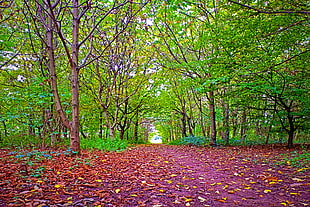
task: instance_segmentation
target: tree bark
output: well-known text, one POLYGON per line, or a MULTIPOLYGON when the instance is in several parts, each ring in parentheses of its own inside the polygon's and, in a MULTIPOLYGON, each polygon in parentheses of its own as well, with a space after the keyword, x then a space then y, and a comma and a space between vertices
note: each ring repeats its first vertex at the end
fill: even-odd
POLYGON ((242 112, 242 116, 241 120, 242 118, 241 122, 240 135, 242 142, 244 142, 246 137, 246 125, 245 127, 246 123, 246 117, 247 119, 246 115, 246 111, 245 108, 242 112))
POLYGON ((186 127, 186 114, 187 113, 183 112, 180 114, 182 115, 181 119, 182 125, 182 135, 183 137, 187 137, 187 135, 186 130, 187 132, 186 127))
POLYGON ((216 128, 216 115, 215 108, 214 97, 214 93, 215 92, 211 91, 209 92, 208 93, 209 101, 209 105, 211 126, 211 143, 209 144, 213 145, 217 145, 216 137, 217 133, 216 128))
POLYGON ((79 114, 79 75, 78 60, 79 44, 78 40, 79 36, 79 14, 78 7, 79 5, 78 0, 72 0, 73 10, 72 8, 73 20, 73 24, 72 37, 73 39, 71 49, 72 49, 71 70, 71 79, 72 101, 72 121, 70 129, 70 148, 71 150, 76 152, 80 152, 80 142, 79 129, 80 125, 79 114))
POLYGON ((221 102, 222 100, 223 114, 224 118, 223 125, 224 129, 223 138, 225 142, 225 145, 228 145, 229 143, 229 137, 230 133, 229 128, 229 106, 222 98, 221 102))
POLYGON ((48 66, 50 79, 51 87, 52 92, 54 99, 56 110, 63 124, 69 129, 70 129, 69 122, 66 116, 62 107, 58 91, 57 77, 56 73, 55 64, 55 58, 54 49, 55 51, 54 42, 54 34, 53 36, 54 30, 54 23, 52 17, 52 12, 50 7, 48 18, 48 26, 46 35, 47 39, 47 49, 49 61, 49 65, 48 66))
POLYGON ((289 128, 288 133, 288 148, 293 148, 293 143, 295 131, 296 130, 294 124, 294 119, 292 115, 291 115, 289 110, 288 115, 289 128))

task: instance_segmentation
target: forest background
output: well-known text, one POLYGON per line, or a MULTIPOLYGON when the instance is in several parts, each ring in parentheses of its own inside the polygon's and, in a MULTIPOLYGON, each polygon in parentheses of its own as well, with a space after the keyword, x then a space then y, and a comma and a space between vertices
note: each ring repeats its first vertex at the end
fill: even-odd
POLYGON ((155 134, 160 135, 165 142, 204 144, 239 144, 286 143, 291 148, 294 142, 309 142, 310 110, 309 87, 310 83, 309 68, 309 2, 301 0, 274 0, 266 1, 232 0, 194 1, 168 0, 164 1, 149 0, 97 1, 60 0, 0 1, 0 23, 0 146, 50 146, 69 145, 73 151, 79 152, 80 148, 99 147, 103 140, 110 140, 115 145, 127 142, 146 142, 155 134), (150 133, 154 126, 157 131, 150 133))

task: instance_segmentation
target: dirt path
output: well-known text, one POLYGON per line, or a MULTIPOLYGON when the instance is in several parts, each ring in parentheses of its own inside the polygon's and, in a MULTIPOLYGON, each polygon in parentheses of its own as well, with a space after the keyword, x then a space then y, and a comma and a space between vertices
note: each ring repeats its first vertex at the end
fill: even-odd
POLYGON ((152 207, 179 206, 209 206, 213 207, 222 206, 264 207, 271 206, 309 206, 310 193, 309 166, 301 168, 296 168, 288 163, 278 166, 273 163, 283 161, 279 154, 291 155, 291 151, 280 148, 269 149, 253 148, 222 148, 222 149, 181 146, 151 145, 142 145, 123 152, 116 152, 84 151, 80 157, 68 157, 62 152, 48 152, 36 153, 42 155, 42 159, 25 152, 28 156, 20 156, 24 154, 5 150, 0 150, 0 206, 111 206, 148 206, 152 207))
POLYGON ((277 167, 267 161, 281 153, 285 153, 281 148, 272 152, 264 149, 250 149, 242 148, 218 149, 187 147, 163 146, 157 146, 148 150, 153 150, 162 157, 167 158, 165 170, 167 170, 165 179, 166 183, 164 189, 167 195, 178 195, 173 199, 169 199, 170 203, 159 203, 165 206, 269 206, 306 206, 310 204, 310 186, 309 173, 302 174, 288 166, 288 168, 277 167))

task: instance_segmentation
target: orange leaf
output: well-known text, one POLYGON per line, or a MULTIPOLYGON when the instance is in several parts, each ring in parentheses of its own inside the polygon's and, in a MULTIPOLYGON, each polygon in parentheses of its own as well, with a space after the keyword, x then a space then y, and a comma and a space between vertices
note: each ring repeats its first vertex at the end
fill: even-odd
POLYGON ((221 199, 214 199, 217 201, 224 203, 226 203, 226 201, 221 199))

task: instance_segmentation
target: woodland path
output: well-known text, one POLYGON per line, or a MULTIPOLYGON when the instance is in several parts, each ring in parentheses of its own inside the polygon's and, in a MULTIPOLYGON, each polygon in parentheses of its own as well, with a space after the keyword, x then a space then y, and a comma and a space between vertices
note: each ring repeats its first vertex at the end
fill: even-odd
MULTIPOLYGON (((267 148, 257 147, 253 148, 241 147, 217 148, 182 146, 152 145, 140 145, 121 152, 83 151, 79 157, 71 157, 60 151, 48 151, 22 152, 28 156, 22 156, 21 152, 13 152, 9 150, 0 150, 0 206, 123 206, 148 206, 153 207, 178 206, 209 206, 213 207, 222 206, 263 207, 272 206, 310 206, 310 193, 309 166, 301 168, 290 165, 290 163, 278 165, 274 163, 283 163, 292 152, 284 148, 267 148)), ((301 150, 297 153, 307 153, 301 150)))

